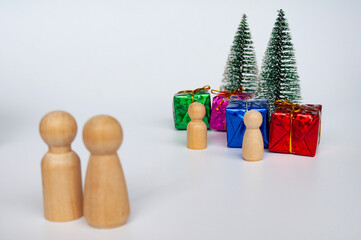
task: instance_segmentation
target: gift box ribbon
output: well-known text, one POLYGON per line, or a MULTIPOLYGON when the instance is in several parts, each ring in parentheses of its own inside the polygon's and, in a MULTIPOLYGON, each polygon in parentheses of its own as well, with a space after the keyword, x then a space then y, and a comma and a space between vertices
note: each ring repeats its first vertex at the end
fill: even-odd
MULTIPOLYGON (((244 93, 243 92, 243 87, 239 86, 232 91, 224 90, 218 90, 212 89, 211 92, 213 94, 215 94, 219 96, 223 96, 223 97, 216 108, 217 112, 219 109, 219 108, 224 101, 225 98, 228 103, 230 100, 231 95, 242 96, 246 98, 250 98, 252 97, 244 93)), ((224 129, 226 129, 226 121, 224 121, 224 129)))
MULTIPOLYGON (((276 107, 276 111, 277 109, 281 109, 283 107, 287 107, 291 108, 290 117, 290 134, 289 149, 289 153, 293 154, 292 153, 292 133, 293 121, 293 117, 294 113, 297 113, 301 111, 302 110, 319 110, 318 108, 309 106, 304 106, 297 104, 295 104, 290 101, 286 99, 284 100, 275 100, 274 103, 276 107)), ((321 135, 321 131, 319 131, 318 141, 318 145, 320 142, 321 135)), ((321 124, 321 118, 320 120, 320 126, 321 124)))
POLYGON ((203 86, 205 87, 194 89, 196 90, 183 90, 178 92, 177 94, 186 93, 191 93, 191 101, 193 104, 193 96, 194 94, 203 90, 209 90, 210 88, 210 86, 208 85, 203 86))
POLYGON ((231 91, 226 90, 220 91, 222 90, 217 90, 213 89, 212 88, 211 93, 216 94, 220 96, 223 96, 223 98, 218 105, 216 109, 217 111, 219 110, 219 106, 223 103, 225 98, 228 99, 225 101, 229 102, 232 95, 241 96, 245 97, 246 98, 250 98, 252 97, 244 93, 243 92, 243 87, 239 86, 231 92, 231 91))

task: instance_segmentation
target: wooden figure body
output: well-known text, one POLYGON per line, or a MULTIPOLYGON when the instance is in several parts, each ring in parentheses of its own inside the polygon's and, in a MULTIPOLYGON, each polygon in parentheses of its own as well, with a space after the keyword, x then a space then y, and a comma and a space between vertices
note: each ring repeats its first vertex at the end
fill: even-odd
POLYGON ((189 116, 191 119, 187 126, 187 147, 190 149, 198 150, 205 149, 207 146, 207 126, 203 121, 204 115, 205 117, 206 110, 203 104, 198 102, 194 102, 189 106, 188 111, 189 116))
POLYGON ((82 202, 83 202, 82 195, 81 167, 80 160, 77 154, 71 150, 71 143, 75 138, 77 130, 77 125, 75 119, 68 113, 61 111, 55 111, 49 113, 42 118, 39 129, 42 138, 49 146, 49 151, 46 153, 41 162, 42 178, 43 191, 44 211, 45 218, 51 221, 60 222, 74 220, 79 218, 83 215, 82 202))
POLYGON ((86 174, 84 194, 84 216, 90 225, 97 228, 113 228, 123 225, 129 217, 130 211, 127 189, 125 179, 120 161, 116 152, 122 143, 123 135, 121 126, 117 120, 112 117, 104 115, 100 115, 92 118, 85 124, 83 131, 83 136, 84 144, 91 153, 86 174))
POLYGON ((262 159, 263 158, 264 150, 263 138, 261 132, 259 128, 261 126, 263 119, 261 113, 255 110, 250 110, 245 113, 244 118, 244 124, 245 124, 247 128, 245 132, 243 140, 242 155, 245 160, 250 161, 257 161, 262 159))

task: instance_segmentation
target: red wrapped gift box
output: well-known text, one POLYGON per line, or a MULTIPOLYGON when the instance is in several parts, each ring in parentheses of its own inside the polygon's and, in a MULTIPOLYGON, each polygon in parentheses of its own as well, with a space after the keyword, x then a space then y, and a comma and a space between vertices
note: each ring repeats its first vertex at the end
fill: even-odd
POLYGON ((299 105, 286 102, 276 101, 275 104, 278 105, 274 113, 272 113, 270 126, 269 147, 269 151, 284 153, 289 153, 307 156, 315 156, 316 150, 320 140, 321 122, 321 115, 322 105, 316 104, 299 105))

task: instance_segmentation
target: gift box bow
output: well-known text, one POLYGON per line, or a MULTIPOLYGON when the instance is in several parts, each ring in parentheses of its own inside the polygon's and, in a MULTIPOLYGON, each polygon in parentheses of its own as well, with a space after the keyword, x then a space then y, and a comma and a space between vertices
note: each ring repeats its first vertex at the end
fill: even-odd
POLYGON ((243 92, 244 88, 240 86, 238 87, 232 91, 224 90, 217 90, 213 89, 212 88, 211 93, 215 94, 219 96, 223 96, 222 100, 221 100, 216 109, 218 112, 219 108, 219 107, 224 101, 225 98, 228 103, 230 100, 231 96, 242 96, 246 98, 250 98, 252 97, 244 93, 243 92))
POLYGON ((193 104, 193 95, 196 93, 200 92, 204 90, 209 90, 211 87, 208 85, 203 86, 205 87, 194 89, 196 90, 183 90, 178 92, 177 94, 186 93, 191 93, 191 101, 193 104))
MULTIPOLYGON (((320 111, 317 107, 307 106, 296 104, 293 103, 287 99, 283 100, 275 100, 274 103, 276 107, 276 110, 279 110, 284 108, 289 109, 290 109, 290 134, 289 149, 289 153, 293 154, 292 153, 292 134, 293 120, 293 116, 294 114, 299 112, 302 110, 315 110, 320 111)), ((321 133, 321 131, 319 131, 318 138, 318 144, 320 143, 321 133)), ((320 126, 321 124, 321 118, 320 120, 320 126)))

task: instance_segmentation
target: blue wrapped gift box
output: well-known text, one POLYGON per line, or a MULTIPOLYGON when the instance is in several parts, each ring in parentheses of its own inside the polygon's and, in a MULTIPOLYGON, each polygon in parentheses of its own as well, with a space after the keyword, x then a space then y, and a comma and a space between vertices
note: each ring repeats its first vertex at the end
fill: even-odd
POLYGON ((226 109, 226 118, 227 140, 227 146, 230 147, 240 148, 242 147, 244 132, 245 134, 246 127, 243 121, 244 115, 248 110, 255 110, 259 111, 262 115, 263 121, 260 128, 263 138, 265 148, 269 147, 268 146, 269 126, 269 104, 266 99, 246 100, 232 99, 229 103, 226 109))

